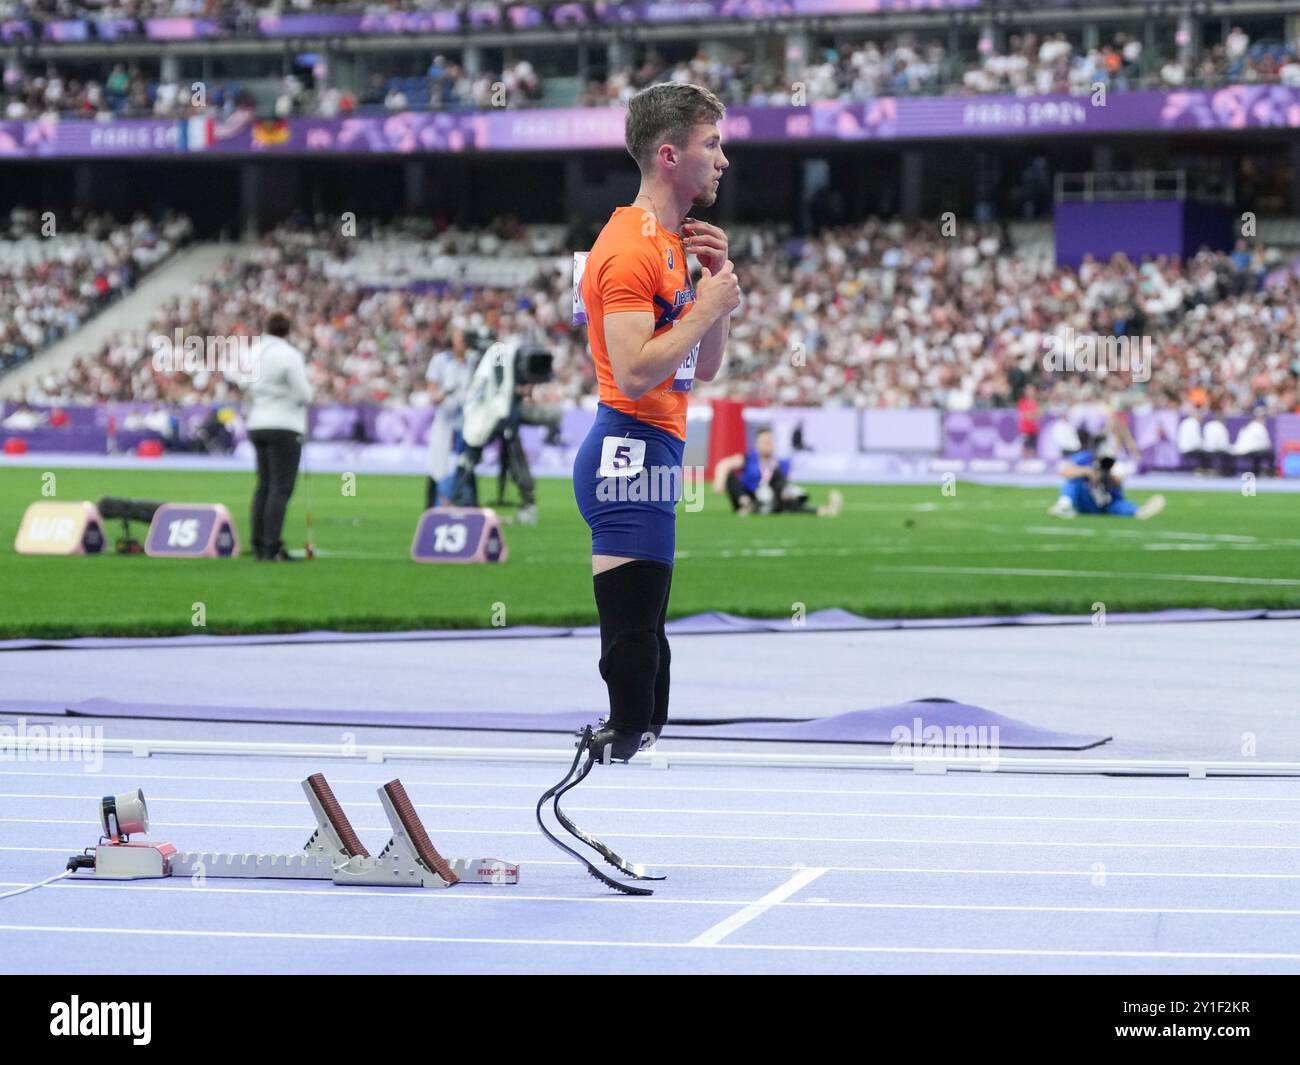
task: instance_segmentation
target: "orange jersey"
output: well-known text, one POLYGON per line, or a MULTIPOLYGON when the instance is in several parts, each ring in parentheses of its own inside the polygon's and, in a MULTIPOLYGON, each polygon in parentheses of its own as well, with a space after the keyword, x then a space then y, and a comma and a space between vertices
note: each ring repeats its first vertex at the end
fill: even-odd
POLYGON ((588 256, 580 290, 587 317, 589 342, 599 384, 600 402, 685 440, 688 394, 693 384, 699 349, 698 342, 673 374, 637 400, 629 399, 616 384, 605 341, 604 315, 615 312, 644 311, 654 315, 653 337, 661 335, 692 310, 695 294, 687 269, 686 254, 681 237, 658 226, 644 208, 627 206, 615 209, 588 256), (653 235, 642 235, 647 220, 653 227, 653 235))

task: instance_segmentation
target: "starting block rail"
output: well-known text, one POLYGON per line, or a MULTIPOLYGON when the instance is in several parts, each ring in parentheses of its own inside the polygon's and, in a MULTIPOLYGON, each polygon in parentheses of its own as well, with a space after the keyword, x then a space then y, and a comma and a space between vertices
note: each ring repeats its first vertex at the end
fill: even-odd
MULTIPOLYGON (((1075 756, 1039 756, 1001 751, 996 757, 952 757, 889 753, 876 755, 735 750, 666 750, 660 745, 630 763, 632 769, 666 769, 672 766, 701 766, 738 768, 849 769, 908 771, 919 773, 974 772, 1171 776, 1198 779, 1221 777, 1300 777, 1300 762, 1242 760, 1099 758, 1075 756)), ((381 763, 390 759, 420 761, 557 764, 571 760, 571 754, 552 748, 505 748, 458 746, 428 746, 384 743, 344 744, 279 741, 184 740, 164 738, 24 737, 23 750, 96 755, 119 753, 145 758, 155 755, 210 755, 235 757, 324 758, 381 763)))
POLYGON ((379 856, 371 856, 360 840, 322 773, 315 773, 301 783, 318 825, 301 852, 282 854, 180 851, 165 843, 128 842, 125 838, 101 843, 94 848, 93 862, 83 855, 70 860, 71 879, 140 879, 181 876, 196 878, 245 878, 327 880, 339 885, 350 885, 448 888, 458 883, 517 884, 519 864, 492 858, 445 858, 436 850, 400 780, 394 779, 377 790, 393 834, 379 856))

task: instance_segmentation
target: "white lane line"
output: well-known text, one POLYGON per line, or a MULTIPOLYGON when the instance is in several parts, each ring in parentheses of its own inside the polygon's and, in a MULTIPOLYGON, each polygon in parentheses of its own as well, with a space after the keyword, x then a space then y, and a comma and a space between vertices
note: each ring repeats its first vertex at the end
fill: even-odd
MULTIPOLYGON (((821 818, 839 818, 958 821, 1077 822, 1112 824, 1187 824, 1300 826, 1297 819, 1223 818, 1173 817, 1169 818, 1031 815, 986 815, 943 813, 910 813, 867 811, 814 811, 743 809, 574 806, 571 812, 599 814, 603 813, 668 815, 821 818)), ((244 799, 151 795, 148 802, 156 808, 163 803, 214 805, 283 806, 302 808, 303 800, 244 799)), ((536 807, 475 803, 467 804, 432 803, 421 801, 418 805, 421 809, 523 812, 532 812, 536 807)), ((102 795, 0 793, 0 799, 24 799, 86 801, 98 802, 102 795)), ((380 809, 381 803, 348 801, 349 809, 363 808, 380 809)))
MULTIPOLYGON (((147 936, 160 941, 177 937, 301 941, 322 941, 571 947, 598 947, 622 949, 696 950, 695 942, 583 940, 395 935, 347 933, 306 933, 250 931, 31 925, 0 925, 0 931, 101 935, 147 936)), ((729 944, 719 943, 716 948, 725 950, 834 953, 1065 957, 1200 959, 1213 960, 1300 961, 1300 954, 1287 953, 1143 951, 891 946, 729 944)))
MULTIPOLYGON (((915 867, 825 866, 829 872, 894 874, 945 875, 1031 876, 1096 877, 1096 870, 1002 869, 915 867)), ((1300 873, 1211 872, 1121 871, 1106 869, 1106 878, 1300 880, 1300 873)), ((697 863, 676 863, 659 861, 654 864, 659 868, 702 870, 755 871, 789 871, 791 866, 787 864, 697 863)), ((69 854, 83 849, 84 843, 63 847, 0 846, 0 852, 69 854)), ((521 864, 574 868, 571 860, 526 857, 517 860, 521 864)))
MULTIPOLYGON (((1114 801, 1131 802, 1135 799, 1147 801, 1234 802, 1300 802, 1300 793, 1288 796, 1258 796, 1224 795, 1214 793, 1162 795, 1145 790, 1110 794, 1040 791, 1008 792, 948 790, 939 791, 902 788, 792 788, 692 785, 691 792, 735 794, 793 795, 1001 798, 1040 802, 1045 799, 1114 801)), ((302 777, 283 777, 185 774, 146 774, 133 769, 122 773, 102 772, 95 774, 96 779, 121 779, 133 782, 157 780, 193 782, 281 784, 300 786, 302 777)), ((536 791, 539 786, 544 790, 548 782, 530 783, 484 780, 461 781, 437 780, 404 780, 408 791, 416 787, 425 787, 536 791)), ((583 791, 638 792, 682 792, 681 784, 601 784, 585 782, 583 791)), ((86 779, 85 771, 0 771, 0 777, 86 779)), ((336 789, 351 785, 377 788, 384 779, 331 778, 329 783, 336 789)), ((1199 792, 1213 782, 1196 781, 1194 786, 1199 792)), ((122 760, 139 761, 123 754, 122 760)))
MULTIPOLYGON (((335 887, 314 889, 282 888, 277 885, 259 888, 197 886, 191 883, 180 885, 127 884, 105 881, 95 890, 108 890, 253 895, 276 898, 282 895, 315 896, 336 899, 375 897, 440 905, 452 902, 486 903, 545 902, 627 905, 616 895, 571 896, 519 895, 515 891, 467 892, 398 892, 350 887, 343 891, 335 887)), ((973 904, 844 902, 826 900, 780 901, 775 908, 843 909, 960 912, 1059 913, 1095 914, 1257 916, 1298 917, 1300 909, 1244 909, 1185 907, 1104 907, 973 904)), ((746 906, 746 900, 711 900, 664 898, 656 896, 645 898, 642 904, 676 906, 746 906)), ((69 884, 50 884, 53 890, 85 890, 69 884)), ((0 887, 17 886, 24 882, 0 882, 0 887)))
MULTIPOLYGON (((771 842, 893 845, 1022 847, 1223 850, 1298 851, 1300 844, 1259 844, 1191 842, 1011 840, 866 837, 837 837, 675 833, 611 831, 602 825, 593 830, 598 836, 615 835, 621 839, 686 840, 712 842, 771 842)), ((219 822, 178 822, 150 821, 151 828, 162 830, 196 828, 302 832, 310 830, 311 825, 219 822)), ((455 828, 438 826, 438 836, 459 835, 536 838, 536 830, 511 830, 491 828, 455 828)), ((31 825, 87 825, 86 819, 18 818, 0 818, 0 823, 31 825)), ((353 825, 356 832, 391 833, 391 826, 373 826, 353 825)))
MULTIPOLYGON (((527 895, 494 889, 461 891, 396 891, 389 889, 372 890, 351 886, 342 889, 336 886, 310 889, 279 886, 293 881, 263 880, 267 887, 229 887, 199 886, 184 876, 166 879, 171 883, 154 884, 141 882, 127 883, 110 881, 96 882, 96 887, 89 890, 171 892, 180 897, 188 893, 250 895, 273 899, 282 896, 313 896, 336 899, 376 897, 438 905, 450 902, 479 902, 493 904, 508 902, 560 902, 564 903, 621 904, 623 896, 615 894, 584 896, 527 895)), ((709 900, 664 898, 656 896, 643 899, 647 904, 726 907, 745 906, 745 899, 727 899, 709 900)), ((29 886, 25 881, 0 881, 0 887, 29 886)), ((72 884, 52 884, 48 887, 74 890, 88 890, 72 884)), ((93 878, 74 878, 93 882, 93 878)))
POLYGON ((996 567, 978 567, 923 565, 906 565, 902 566, 876 566, 872 569, 900 572, 931 573, 954 573, 970 575, 1028 576, 1163 581, 1261 586, 1300 586, 1300 579, 1276 578, 1254 578, 1191 574, 1163 574, 1138 572, 996 567))
POLYGON ((714 947, 730 934, 754 920, 773 907, 783 902, 828 871, 823 867, 810 867, 802 870, 777 888, 724 919, 691 940, 691 946, 714 947))

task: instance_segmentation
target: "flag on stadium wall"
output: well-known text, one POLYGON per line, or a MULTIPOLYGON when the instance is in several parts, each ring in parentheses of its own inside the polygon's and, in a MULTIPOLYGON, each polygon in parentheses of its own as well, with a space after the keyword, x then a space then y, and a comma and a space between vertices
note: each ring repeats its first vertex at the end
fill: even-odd
POLYGON ((288 143, 291 137, 291 129, 284 120, 267 120, 257 122, 252 129, 252 142, 254 148, 282 145, 288 143))
POLYGON ((214 123, 212 117, 205 115, 199 115, 180 120, 180 146, 182 150, 191 151, 203 151, 212 146, 215 141, 214 123))

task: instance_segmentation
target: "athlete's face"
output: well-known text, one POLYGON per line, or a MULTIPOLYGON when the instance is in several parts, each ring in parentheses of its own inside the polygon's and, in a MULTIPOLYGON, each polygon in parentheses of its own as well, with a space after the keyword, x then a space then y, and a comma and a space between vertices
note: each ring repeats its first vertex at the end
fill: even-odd
POLYGON ((775 453, 774 438, 771 432, 760 432, 755 439, 755 447, 758 454, 762 459, 771 459, 775 453))
POLYGON ((729 163, 722 151, 720 132, 716 124, 699 124, 694 127, 688 146, 682 154, 678 174, 679 187, 690 193, 694 206, 709 207, 716 201, 720 180, 729 163))

